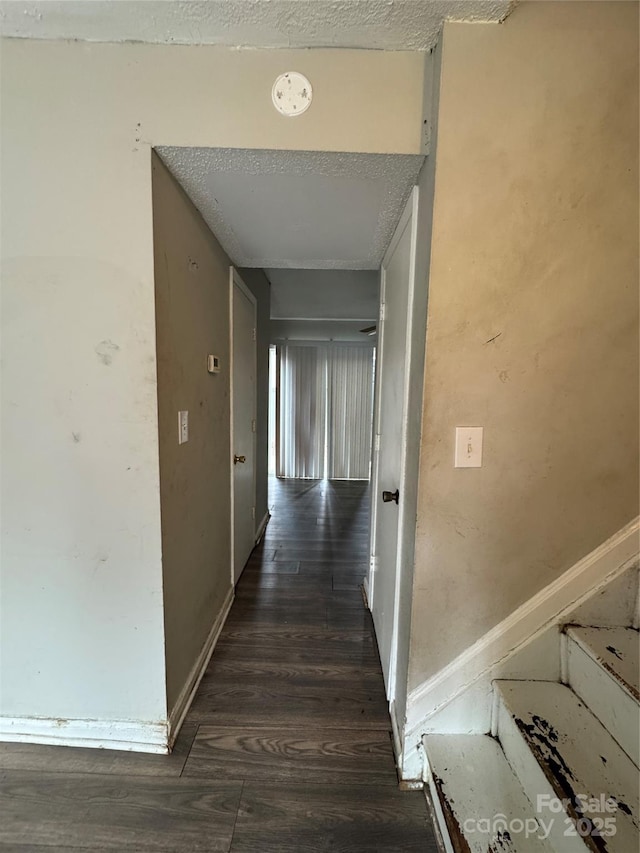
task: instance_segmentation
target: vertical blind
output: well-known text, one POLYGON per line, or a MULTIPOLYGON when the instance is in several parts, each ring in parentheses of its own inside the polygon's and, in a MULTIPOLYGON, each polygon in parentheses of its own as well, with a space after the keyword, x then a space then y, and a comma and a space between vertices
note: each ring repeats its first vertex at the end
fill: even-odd
POLYGON ((280 431, 279 476, 298 478, 323 478, 325 474, 327 347, 283 346, 280 353, 280 431))
POLYGON ((278 476, 304 478, 367 479, 370 473, 373 391, 373 349, 369 347, 327 346, 287 346, 280 347, 280 430, 278 476))

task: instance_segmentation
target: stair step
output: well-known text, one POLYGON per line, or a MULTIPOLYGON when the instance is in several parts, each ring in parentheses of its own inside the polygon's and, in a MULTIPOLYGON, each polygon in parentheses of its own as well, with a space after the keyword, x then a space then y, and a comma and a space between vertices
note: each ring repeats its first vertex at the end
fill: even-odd
POLYGON ((571 853, 587 849, 599 853, 627 853, 638 849, 639 817, 638 795, 639 781, 638 769, 604 727, 569 687, 557 683, 536 681, 496 681, 495 685, 498 701, 497 734, 506 756, 536 808, 537 816, 546 822, 553 818, 549 839, 554 850, 571 853), (552 811, 563 806, 565 811, 552 811))
POLYGON ((640 641, 638 631, 632 628, 616 627, 587 627, 569 626, 564 630, 567 636, 566 659, 566 676, 568 684, 597 717, 637 766, 640 762, 640 641))
POLYGON ((544 831, 536 822, 534 807, 525 794, 520 783, 506 759, 498 742, 488 735, 444 735, 435 734, 423 736, 423 742, 430 771, 429 785, 435 810, 445 825, 441 827, 443 836, 452 839, 453 850, 468 853, 486 853, 490 850, 502 853, 548 853, 553 849, 544 838, 544 831))
POLYGON ((566 633, 599 662, 630 696, 640 703, 640 634, 637 629, 626 627, 595 627, 567 626, 566 633))

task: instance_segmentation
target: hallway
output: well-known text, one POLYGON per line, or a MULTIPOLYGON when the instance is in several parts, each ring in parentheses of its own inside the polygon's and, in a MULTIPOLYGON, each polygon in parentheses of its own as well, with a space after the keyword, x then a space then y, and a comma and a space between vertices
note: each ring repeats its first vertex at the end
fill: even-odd
POLYGON ((382 677, 368 611, 364 610, 360 586, 366 570, 368 534, 368 484, 361 481, 272 481, 270 497, 272 517, 262 542, 254 551, 238 585, 237 596, 206 673, 171 756, 0 743, 0 849, 5 853, 48 853, 74 850, 163 851, 181 853, 200 850, 263 853, 410 851, 436 851, 422 792, 398 791, 382 677))

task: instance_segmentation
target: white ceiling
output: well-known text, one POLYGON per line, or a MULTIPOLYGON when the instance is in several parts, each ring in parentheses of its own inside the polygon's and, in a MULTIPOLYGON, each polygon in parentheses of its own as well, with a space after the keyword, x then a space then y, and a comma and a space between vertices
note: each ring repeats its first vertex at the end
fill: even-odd
POLYGON ((24 3, 20 0, 4 0, 0 4, 0 34, 13 37, 190 44, 216 44, 255 47, 328 47, 400 50, 426 50, 435 45, 443 20, 468 21, 499 21, 506 17, 514 4, 513 0, 38 0, 24 3))
POLYGON ((379 273, 374 271, 267 269, 266 273, 271 283, 271 319, 361 320, 360 326, 376 321, 379 309, 379 273))
POLYGON ((235 265, 240 267, 328 269, 378 269, 424 158, 420 155, 396 155, 233 149, 158 147, 157 152, 183 187, 235 265))

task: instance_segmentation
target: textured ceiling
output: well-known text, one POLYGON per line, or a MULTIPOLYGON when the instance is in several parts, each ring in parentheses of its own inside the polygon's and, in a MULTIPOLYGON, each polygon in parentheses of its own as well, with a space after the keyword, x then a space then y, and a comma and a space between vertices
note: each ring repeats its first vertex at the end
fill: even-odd
MULTIPOLYGON (((352 320, 375 321, 379 310, 379 272, 373 270, 359 271, 339 270, 267 269, 266 272, 271 283, 271 318, 276 319, 352 320)), ((359 322, 358 329, 364 324, 359 322)))
POLYGON ((435 45, 443 20, 496 22, 505 18, 514 4, 511 0, 42 0, 34 2, 4 0, 0 4, 0 34, 15 37, 101 41, 138 41, 154 43, 215 44, 257 47, 326 47, 410 50, 425 50, 435 45))
POLYGON ((394 155, 235 149, 158 147, 156 151, 183 187, 235 265, 243 267, 329 269, 374 269, 378 268, 424 159, 421 155, 394 155))

